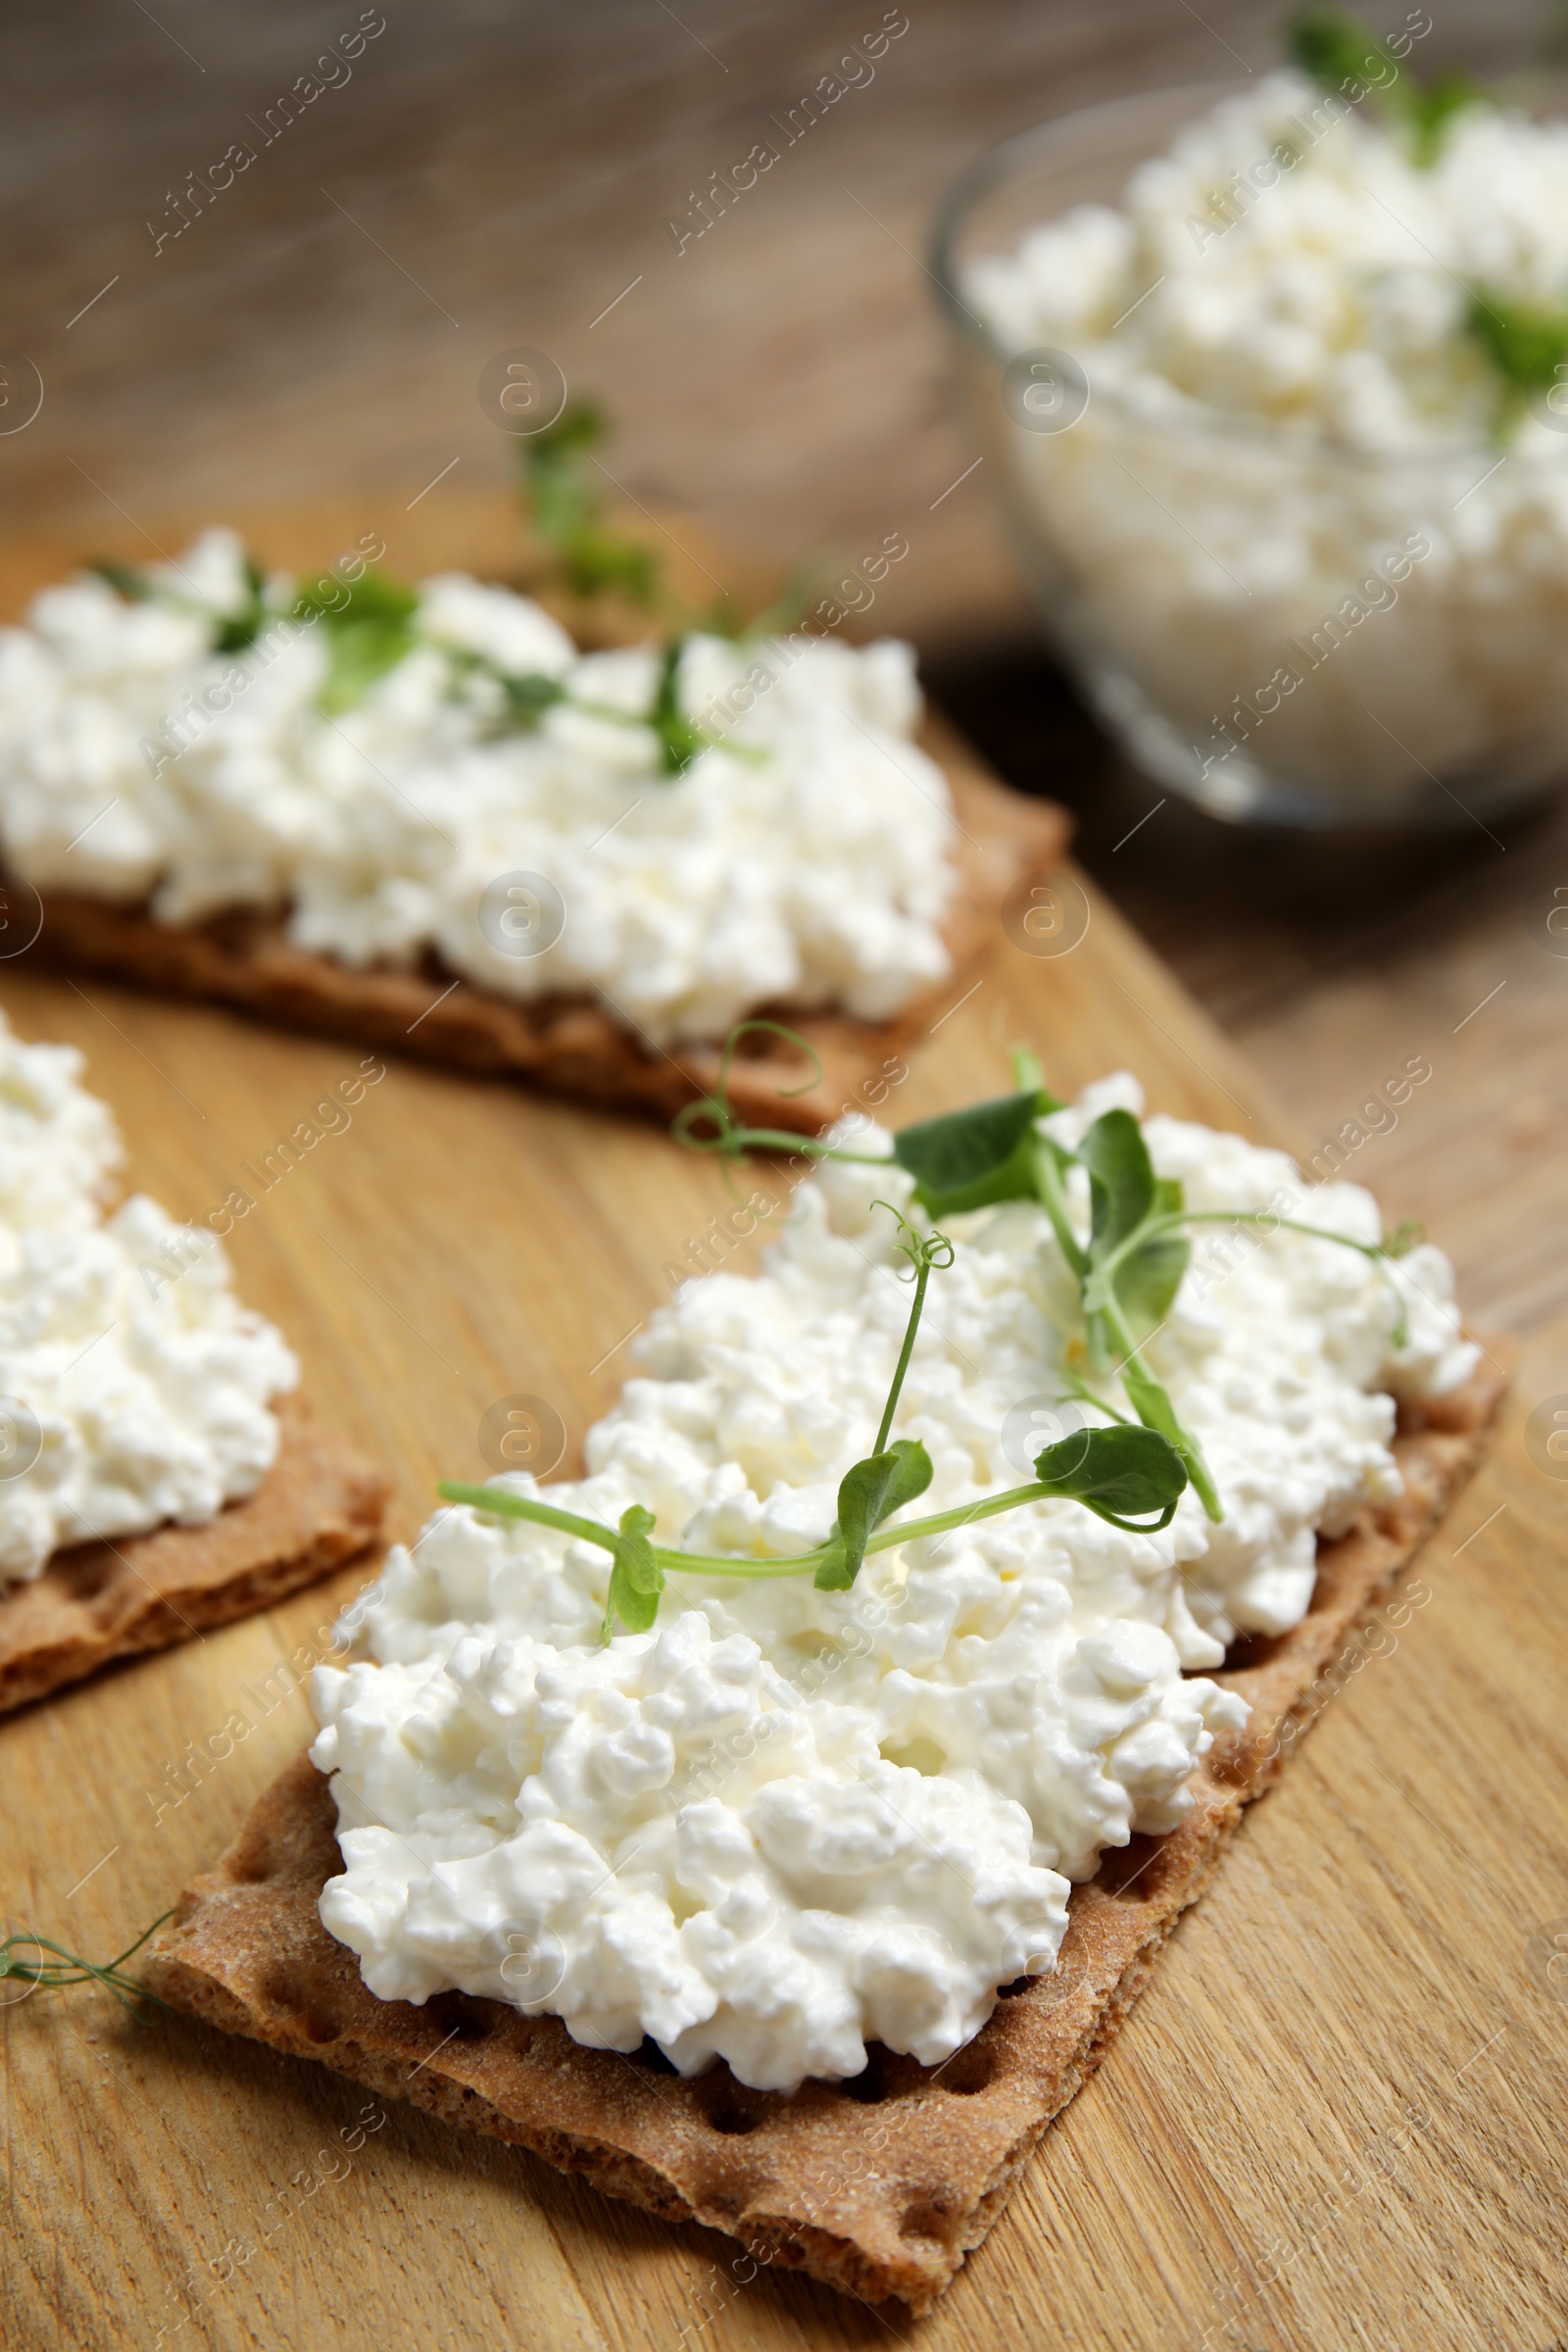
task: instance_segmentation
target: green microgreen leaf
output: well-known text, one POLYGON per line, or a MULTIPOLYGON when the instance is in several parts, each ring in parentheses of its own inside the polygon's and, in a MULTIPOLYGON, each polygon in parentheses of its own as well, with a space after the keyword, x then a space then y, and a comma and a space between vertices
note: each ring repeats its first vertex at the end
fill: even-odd
POLYGON ((1008 1200, 1035 1198, 1033 1139, 1038 1118, 1062 1106, 1042 1087, 995 1100, 904 1128, 895 1136, 894 1158, 915 1181, 914 1200, 933 1216, 956 1214, 1008 1200))
POLYGON ((254 643, 267 619, 266 579, 254 557, 248 551, 244 560, 246 599, 238 613, 226 617, 221 621, 214 642, 214 651, 221 653, 242 651, 254 643))
POLYGON ((326 633, 327 667, 318 701, 327 713, 347 711, 407 657, 417 640, 413 620, 420 601, 416 589, 369 566, 357 581, 334 581, 334 594, 328 594, 324 583, 300 592, 292 608, 294 617, 318 623, 326 633))
POLYGON ((607 438, 607 420, 597 405, 583 401, 569 404, 555 424, 519 442, 521 494, 535 534, 554 552, 564 585, 584 599, 612 590, 652 611, 661 600, 662 562, 652 548, 609 527, 602 518, 603 491, 591 452, 607 438))
POLYGON ((457 675, 484 677, 500 689, 505 707, 506 724, 522 732, 537 726, 545 711, 571 699, 563 681, 544 672, 510 672, 489 657, 470 648, 441 643, 439 648, 457 675))
POLYGON ((615 1545, 602 1639, 608 1644, 617 1617, 630 1633, 647 1632, 654 1624, 665 1578, 650 1539, 656 1522, 654 1513, 635 1503, 622 1512, 615 1545))
POLYGON ((524 727, 535 725, 546 710, 569 699, 566 690, 560 680, 545 673, 512 673, 497 668, 494 672, 504 692, 509 713, 515 724, 524 727))
POLYGON ((1347 84, 1368 89, 1392 84, 1402 72, 1398 62, 1385 44, 1358 19, 1347 11, 1331 7, 1308 7, 1296 14, 1286 30, 1287 51, 1293 63, 1326 88, 1348 93, 1347 84))
POLYGON ((318 618, 334 631, 372 621, 391 627, 410 624, 418 607, 419 596, 416 588, 369 565, 356 581, 336 580, 333 584, 340 594, 328 595, 324 582, 299 592, 293 608, 296 616, 318 618))
POLYGON ((928 1490, 934 1470, 927 1450, 919 1441, 900 1440, 855 1464, 841 1482, 838 1496, 837 1521, 825 1557, 817 1567, 814 1580, 817 1590, 842 1592, 853 1587, 863 1560, 867 1542, 874 1531, 897 1510, 928 1490))
POLYGON ((1532 394, 1547 394, 1564 385, 1568 364, 1568 306, 1541 306, 1510 299, 1500 293, 1472 291, 1466 318, 1467 330, 1493 363, 1504 385, 1496 428, 1499 438, 1516 426, 1532 394))
POLYGON ((1129 1239, 1148 1218, 1153 1205, 1155 1182, 1152 1163, 1138 1120, 1126 1109, 1116 1108, 1100 1115, 1087 1130, 1077 1153, 1090 1175, 1092 1217, 1090 1245, 1091 1260, 1101 1260, 1129 1239))
POLYGON ((107 559, 89 561, 84 569, 106 582, 123 601, 135 603, 154 601, 158 594, 157 586, 144 570, 107 559))
POLYGON ((318 696, 320 709, 327 713, 340 713, 358 705, 377 682, 396 668, 413 649, 416 641, 412 628, 377 619, 368 618, 331 630, 327 641, 328 666, 318 696))
POLYGON ((238 612, 227 616, 217 614, 209 605, 139 568, 109 560, 93 560, 84 568, 104 581, 127 603, 154 603, 206 620, 213 628, 212 651, 222 653, 241 651, 253 643, 267 617, 265 578, 254 557, 247 552, 244 561, 245 598, 238 612))
MULTIPOLYGON (((1177 1295, 1190 1255, 1190 1242, 1176 1225, 1155 1230, 1137 1243, 1115 1270, 1115 1290, 1130 1328, 1141 1341, 1165 1322, 1177 1295)), ((1156 1220, 1181 1215, 1183 1207, 1182 1186, 1174 1180, 1155 1180, 1151 1215, 1156 1220)))
POLYGON ((1310 7, 1299 12, 1287 29, 1287 51, 1293 62, 1325 88, 1356 104, 1373 96, 1385 115, 1407 129, 1414 163, 1428 170, 1439 158, 1446 129, 1457 112, 1486 98, 1485 90, 1467 74, 1451 71, 1423 81, 1358 18, 1335 7, 1310 7))
POLYGON ((1087 1131, 1078 1154, 1091 1175, 1092 1228, 1082 1291, 1092 1366, 1102 1373, 1117 1364, 1126 1394, 1141 1423, 1175 1446, 1209 1518, 1222 1516, 1216 1492, 1196 1439, 1183 1427, 1166 1389, 1135 1358, 1138 1348, 1166 1318, 1185 1270, 1189 1246, 1172 1220, 1183 1213, 1181 1185, 1156 1179, 1139 1122, 1125 1109, 1113 1109, 1098 1118, 1087 1131))
POLYGON ((1044 1448, 1034 1463, 1037 1480, 1048 1493, 1079 1501, 1112 1525, 1131 1533, 1157 1532, 1169 1524, 1188 1480, 1189 1470, 1177 1446, 1154 1429, 1122 1423, 1112 1427, 1083 1429, 1044 1448))

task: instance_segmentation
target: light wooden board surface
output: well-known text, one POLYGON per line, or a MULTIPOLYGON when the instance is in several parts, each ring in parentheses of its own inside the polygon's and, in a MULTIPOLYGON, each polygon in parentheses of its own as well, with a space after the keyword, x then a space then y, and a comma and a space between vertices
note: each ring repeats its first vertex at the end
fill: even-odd
MULTIPOLYGON (((1516 1431, 1419 1567, 1431 1597, 1381 1642, 1237 1845, 1102 2072, 1051 2136, 1004 2222, 932 2320, 917 2328, 796 2280, 736 2277, 728 2240, 658 2225, 515 2153, 398 2108, 350 2154, 363 2095, 322 2072, 167 2018, 133 2028, 98 1993, 27 1998, 2 2016, 9 2194, 0 2248, 0 2339, 9 2347, 155 2345, 427 2347, 846 2346, 912 2339, 931 2347, 1385 2347, 1541 2352, 1568 2324, 1555 2211, 1568 2091, 1568 2009, 1530 1936, 1565 1923, 1562 1572, 1567 1489, 1529 1457, 1516 1431)), ((353 1117, 258 1203, 231 1243, 244 1296, 286 1327, 316 1401, 395 1472, 394 1532, 415 1532, 439 1475, 479 1475, 478 1421, 494 1399, 524 1392, 553 1401, 575 1448, 627 1371, 626 1344, 724 1198, 718 1174, 647 1127, 397 1063, 353 1117)), ((120 1948, 218 1849, 310 1726, 288 1665, 360 1580, 354 1571, 273 1612, 112 1675, 0 1727, 6 1804, 0 1888, 7 1917, 97 1956, 120 1948), (236 1710, 254 1727, 176 1805, 167 1771, 236 1710)), ((197 1216, 359 1060, 357 1051, 103 987, 38 980, 0 967, 0 1001, 24 1035, 77 1042, 128 1137, 131 1183, 197 1216)), ((1264 1135, 1281 1123, 1235 1054, 1099 898, 1081 947, 1043 960, 1004 945, 980 990, 943 1021, 887 1106, 899 1122, 1005 1087, 1007 1043, 1032 1042, 1058 1089, 1130 1064, 1158 1107, 1264 1135)), ((1568 1325, 1541 1334, 1522 1372, 1520 1415, 1568 1390, 1568 1325)))

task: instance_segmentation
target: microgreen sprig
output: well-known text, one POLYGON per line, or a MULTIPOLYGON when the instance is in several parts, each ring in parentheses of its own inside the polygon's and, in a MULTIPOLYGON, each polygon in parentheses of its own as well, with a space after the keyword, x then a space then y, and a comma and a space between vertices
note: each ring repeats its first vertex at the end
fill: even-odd
POLYGON ((244 561, 245 598, 237 613, 222 616, 200 599, 182 594, 178 589, 145 569, 104 558, 87 563, 86 570, 106 583, 126 603, 150 603, 200 617, 214 625, 212 651, 221 653, 241 651, 253 644, 269 616, 265 577, 254 557, 247 552, 244 561))
POLYGON ((1448 124, 1458 112, 1484 98, 1484 90, 1467 74, 1452 72, 1422 79, 1411 73, 1391 48, 1355 16, 1334 7, 1309 7, 1298 12, 1288 28, 1287 47, 1292 61, 1327 89, 1356 102, 1374 94, 1389 117, 1403 124, 1410 136, 1414 161, 1424 170, 1437 162, 1448 124))
POLYGON ((604 500, 591 454, 608 436, 608 420, 593 402, 569 403, 553 424, 524 438, 519 445, 519 487, 533 531, 552 550, 565 586, 585 600, 609 592, 618 593, 652 612, 667 601, 662 557, 646 543, 612 530, 603 519, 604 500))
MULTIPOLYGON (((1139 1425, 1161 1436, 1174 1448, 1210 1521, 1220 1521, 1223 1507, 1197 1440, 1182 1424, 1168 1392, 1149 1368, 1145 1351, 1172 1309, 1189 1258, 1188 1227, 1213 1223, 1270 1233, 1281 1228, 1338 1244, 1383 1265, 1405 1254, 1421 1238, 1421 1228, 1407 1221, 1375 1245, 1267 1211, 1187 1209, 1181 1183, 1156 1177, 1138 1121, 1127 1110, 1107 1110, 1091 1124, 1075 1152, 1044 1133, 1041 1121, 1065 1106, 1048 1091, 1032 1054, 1014 1055, 1015 1094, 906 1127, 894 1133, 892 1160, 914 1178, 913 1200, 932 1217, 945 1217, 1012 1200, 1035 1200, 1046 1211, 1061 1255, 1078 1284, 1089 1367, 1099 1379, 1116 1374, 1139 1425), (1088 1175, 1091 1217, 1089 1236, 1080 1241, 1069 1209, 1068 1181, 1074 1166, 1088 1175)), ((810 1053, 808 1043, 776 1022, 741 1025, 726 1045, 714 1092, 677 1114, 671 1131, 684 1146, 734 1160, 753 1149, 781 1149, 822 1159, 887 1166, 885 1157, 742 1123, 729 1106, 725 1087, 733 1049, 745 1026, 765 1025, 810 1053)), ((1120 1412, 1069 1369, 1063 1386, 1128 1427, 1120 1412)), ((1404 1293, 1395 1284, 1397 1316, 1390 1343, 1401 1348, 1407 1339, 1404 1293)))
MULTIPOLYGON (((1292 60, 1325 87, 1356 103, 1374 93, 1387 114, 1406 126, 1416 166, 1429 170, 1438 160, 1450 122, 1461 110, 1487 100, 1487 91, 1468 74, 1453 72, 1420 80, 1357 19, 1336 8, 1303 9, 1289 26, 1288 45, 1292 60)), ((1466 332, 1491 362, 1501 381, 1501 397, 1494 427, 1494 442, 1506 443, 1516 429, 1533 395, 1545 398, 1568 388, 1568 304, 1521 300, 1497 290, 1470 287, 1463 324, 1466 332)))
POLYGON ((595 401, 569 402, 554 424, 522 439, 518 452, 519 492, 534 534, 550 550, 559 578, 572 594, 585 600, 615 593, 667 620, 675 638, 695 627, 703 634, 737 641, 753 641, 793 631, 819 594, 828 567, 816 561, 795 566, 774 601, 748 617, 729 591, 721 588, 704 610, 684 606, 669 587, 662 554, 641 539, 617 531, 605 521, 604 471, 592 455, 610 436, 609 418, 595 401))
POLYGON ((291 617, 322 625, 327 655, 326 673, 319 691, 320 707, 328 713, 340 713, 356 706, 378 680, 399 665, 418 641, 416 620, 419 598, 415 588, 371 566, 353 581, 333 581, 333 594, 327 595, 325 585, 304 590, 291 606, 291 617))
POLYGON ((926 1492, 935 1473, 928 1451, 918 1439, 890 1440, 891 1428, 921 1321, 930 1274, 953 1264, 954 1244, 938 1230, 923 1235, 888 1202, 876 1202, 897 1218, 900 1248, 913 1268, 913 1298, 899 1357, 887 1394, 872 1452, 853 1465, 840 1482, 835 1523, 825 1544, 779 1559, 703 1554, 652 1543, 656 1515, 636 1503, 623 1512, 617 1529, 508 1490, 442 1481, 437 1490, 443 1499, 555 1528, 611 1552, 612 1564, 601 1640, 610 1642, 617 1620, 632 1634, 652 1628, 666 1576, 671 1572, 760 1579, 812 1575, 818 1591, 851 1590, 868 1553, 955 1531, 1036 1501, 1072 1498, 1127 1533, 1156 1533, 1169 1524, 1189 1476, 1178 1453, 1161 1434, 1116 1420, 1110 1428, 1086 1428, 1043 1449, 1035 1462, 1035 1481, 969 1504, 892 1526, 893 1515, 926 1492))
MULTIPOLYGON (((319 708, 329 716, 348 711, 420 644, 436 646, 457 679, 481 676, 500 689, 504 729, 531 731, 550 709, 563 705, 617 726, 649 729, 656 739, 660 772, 675 779, 706 750, 723 747, 733 757, 749 760, 761 757, 756 748, 717 737, 687 716, 680 700, 680 673, 690 632, 678 630, 660 648, 653 695, 648 710, 638 712, 572 692, 562 680, 543 672, 513 672, 484 653, 421 635, 417 620, 419 598, 417 589, 371 565, 357 578, 306 589, 270 617, 288 617, 321 627, 327 662, 318 695, 319 708)), ((89 568, 127 602, 160 604, 209 620, 214 653, 239 651, 253 643, 269 617, 263 573, 248 554, 245 563, 249 601, 240 615, 225 617, 142 570, 105 560, 89 568)))
POLYGON ((1538 305, 1512 299, 1496 291, 1472 291, 1465 321, 1468 332, 1486 353, 1503 381, 1502 396, 1494 428, 1494 442, 1507 441, 1517 427, 1534 394, 1551 404, 1554 396, 1568 390, 1568 305, 1538 305))
POLYGON ((99 1965, 83 1959, 48 1938, 22 1930, 0 1941, 0 1980, 24 1982, 30 1987, 62 1989, 92 1981, 108 1990, 134 2015, 136 2001, 148 1998, 169 2006, 138 1978, 125 1972, 124 1965, 173 1913, 170 1910, 152 1923, 127 1948, 113 1960, 99 1965), (24 1959, 19 1955, 18 1946, 30 1947, 34 1952, 55 1954, 51 1960, 24 1959))
POLYGON ((889 1441, 892 1423, 915 1342, 932 1269, 952 1267, 955 1251, 950 1238, 936 1230, 922 1236, 890 1202, 878 1201, 895 1219, 901 1236, 895 1246, 909 1259, 913 1272, 914 1290, 906 1332, 870 1455, 854 1464, 840 1483, 836 1519, 825 1556, 815 1570, 814 1583, 819 1590, 841 1591, 854 1587, 871 1535, 891 1514, 928 1490, 935 1472, 927 1449, 919 1440, 889 1441))

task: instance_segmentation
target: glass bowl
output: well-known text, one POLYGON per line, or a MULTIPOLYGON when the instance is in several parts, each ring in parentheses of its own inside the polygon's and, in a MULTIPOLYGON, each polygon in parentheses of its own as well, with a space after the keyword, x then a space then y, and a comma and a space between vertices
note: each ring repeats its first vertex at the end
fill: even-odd
POLYGON ((1568 776, 1568 412, 1544 417, 1564 433, 1560 448, 1527 456, 1481 444, 1383 457, 1185 402, 1178 416, 1153 413, 1066 351, 1012 351, 982 321, 968 276, 976 260, 1011 253, 1028 231, 1088 201, 1118 206, 1131 171, 1239 85, 1227 82, 1157 90, 1051 121, 989 153, 952 190, 934 227, 933 272, 956 350, 959 400, 985 458, 985 474, 1053 642, 1109 733, 1149 775, 1226 819, 1319 829, 1461 826, 1521 808, 1568 776))

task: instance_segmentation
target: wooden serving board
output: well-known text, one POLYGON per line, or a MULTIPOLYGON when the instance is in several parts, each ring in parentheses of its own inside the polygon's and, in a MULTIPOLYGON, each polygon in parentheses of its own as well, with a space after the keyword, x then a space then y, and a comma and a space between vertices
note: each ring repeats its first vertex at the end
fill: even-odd
MULTIPOLYGON (((326 2073, 168 2017, 131 2024, 105 1993, 31 1994, 2 2012, 9 2192, 0 2244, 0 2341, 9 2347, 261 2346, 409 2352, 484 2344, 549 2352, 666 2352, 696 2340, 744 2352, 917 2341, 931 2352, 1386 2346, 1542 2352, 1568 2324, 1556 2215, 1568 2092, 1568 1868, 1562 1861, 1567 1489, 1525 1417, 1568 1388, 1568 1323, 1527 1356, 1502 1449, 1417 1567, 1422 1601, 1384 1633, 1183 1927, 1106 2065, 1049 2136, 1004 2221, 928 2322, 736 2265, 733 2241, 658 2224, 519 2153, 365 2095, 326 2073)), ((479 1424, 499 1399, 540 1397, 564 1424, 566 1471, 628 1370, 627 1345, 728 1202, 715 1165, 679 1152, 656 1128, 393 1060, 351 1116, 259 1200, 229 1244, 245 1298, 285 1326, 314 1399, 395 1474, 394 1533, 413 1536, 440 1476, 482 1476, 479 1424)), ((298 1677, 354 1573, 263 1615, 103 1678, 0 1725, 0 1901, 7 1918, 97 1958, 120 1950, 214 1854, 311 1729, 298 1677), (181 1759, 228 1725, 230 1753, 180 1773, 181 1759)), ((20 975, 0 959, 0 1002, 24 1036, 75 1042, 127 1135, 130 1180, 177 1213, 200 1217, 358 1065, 359 1051, 114 988, 20 975)), ((1041 957, 1004 941, 975 992, 936 1018, 883 1110, 899 1124, 1008 1087, 1007 1045, 1032 1044, 1058 1092, 1130 1065, 1159 1109, 1291 1140, 1259 1082, 1093 891, 1086 934, 1070 953, 1041 957)))

